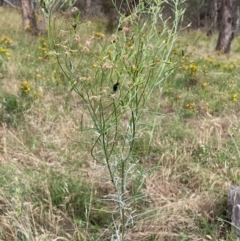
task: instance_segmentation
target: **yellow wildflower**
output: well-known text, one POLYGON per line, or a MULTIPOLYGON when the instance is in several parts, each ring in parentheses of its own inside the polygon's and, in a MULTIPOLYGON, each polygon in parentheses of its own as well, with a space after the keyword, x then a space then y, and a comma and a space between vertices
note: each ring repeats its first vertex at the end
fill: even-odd
POLYGON ((29 93, 31 89, 30 86, 29 82, 26 80, 24 80, 21 84, 20 89, 22 93, 29 93))
POLYGON ((236 93, 232 95, 232 99, 235 103, 238 99, 238 97, 237 93, 236 93))
POLYGON ((104 34, 100 32, 96 32, 94 36, 97 40, 98 39, 102 40, 105 36, 104 34))
POLYGON ((189 69, 194 73, 198 71, 198 67, 193 63, 192 62, 189 66, 189 69))

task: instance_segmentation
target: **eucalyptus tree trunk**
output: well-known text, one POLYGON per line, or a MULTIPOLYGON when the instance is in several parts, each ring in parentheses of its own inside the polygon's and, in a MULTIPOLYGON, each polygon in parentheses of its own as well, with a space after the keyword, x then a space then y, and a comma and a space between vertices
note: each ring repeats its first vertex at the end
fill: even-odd
POLYGON ((240 6, 237 6, 236 21, 236 30, 235 30, 237 34, 239 34, 240 28, 240 6))
POLYGON ((211 18, 212 22, 207 32, 207 36, 211 36, 216 29, 217 28, 219 11, 217 10, 219 9, 218 2, 217 0, 213 0, 211 4, 211 11, 210 9, 211 14, 211 18))
POLYGON ((36 35, 38 32, 36 19, 35 14, 33 7, 31 3, 31 0, 21 0, 22 10, 23 26, 25 31, 29 32, 34 35, 36 35))
POLYGON ((85 5, 86 11, 86 15, 88 15, 91 4, 91 0, 86 0, 86 7, 85 5))
POLYGON ((218 40, 216 48, 216 50, 221 52, 224 53, 229 53, 230 51, 230 49, 231 43, 234 37, 235 27, 235 21, 234 17, 236 8, 236 1, 234 0, 222 0, 221 13, 221 23, 218 40))

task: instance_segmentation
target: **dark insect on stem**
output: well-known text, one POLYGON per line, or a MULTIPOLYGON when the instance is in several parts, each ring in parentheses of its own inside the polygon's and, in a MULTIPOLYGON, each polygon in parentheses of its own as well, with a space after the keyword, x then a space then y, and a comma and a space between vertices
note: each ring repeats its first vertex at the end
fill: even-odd
POLYGON ((49 13, 44 0, 40 0, 40 5, 44 12, 48 14, 49 13))
POLYGON ((76 30, 77 24, 72 24, 73 29, 76 30))
POLYGON ((119 82, 118 82, 114 84, 113 86, 113 90, 114 94, 118 89, 119 85, 119 82))

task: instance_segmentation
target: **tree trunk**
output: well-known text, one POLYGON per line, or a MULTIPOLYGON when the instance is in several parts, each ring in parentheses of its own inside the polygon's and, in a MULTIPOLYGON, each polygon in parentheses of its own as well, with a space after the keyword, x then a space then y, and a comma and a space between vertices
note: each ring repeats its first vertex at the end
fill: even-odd
POLYGON ((230 51, 231 42, 232 42, 234 35, 235 27, 234 12, 236 7, 235 4, 235 0, 222 0, 221 13, 221 23, 218 40, 216 48, 216 50, 221 52, 224 53, 229 53, 230 51))
POLYGON ((235 29, 236 34, 239 34, 240 28, 240 6, 237 6, 236 21, 236 31, 235 29))
POLYGON ((36 35, 38 32, 36 19, 35 15, 34 10, 31 5, 31 1, 29 0, 21 0, 22 8, 23 26, 25 31, 30 32, 32 34, 36 35))
POLYGON ((88 15, 91 4, 91 0, 86 0, 86 7, 85 5, 86 11, 86 15, 88 15))
POLYGON ((211 18, 212 22, 207 32, 207 36, 211 36, 216 29, 218 21, 218 11, 219 7, 218 6, 218 2, 217 0, 213 0, 212 2, 211 11, 210 10, 211 14, 211 18))
POLYGON ((39 35, 42 34, 46 33, 48 23, 45 15, 44 12, 39 4, 37 4, 34 11, 36 19, 38 19, 37 24, 37 32, 39 35))
POLYGON ((236 240, 234 239, 240 240, 237 238, 240 238, 240 187, 238 186, 232 186, 229 188, 228 195, 228 200, 229 210, 231 218, 231 226, 233 234, 233 239, 236 240))

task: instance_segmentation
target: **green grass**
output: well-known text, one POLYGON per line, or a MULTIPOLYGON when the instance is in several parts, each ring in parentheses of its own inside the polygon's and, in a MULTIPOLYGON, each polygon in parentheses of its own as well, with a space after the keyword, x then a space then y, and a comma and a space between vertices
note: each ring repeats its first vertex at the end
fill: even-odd
MULTIPOLYGON (((0 7, 0 48, 7 50, 0 52, 0 120, 1 124, 0 131, 0 240, 52 240, 56 238, 63 240, 108 240, 113 229, 112 216, 117 217, 113 202, 107 201, 108 195, 115 193, 104 168, 93 160, 90 154, 91 145, 87 141, 91 137, 87 131, 80 131, 79 126, 89 125, 89 119, 81 102, 75 94, 69 91, 70 85, 61 72, 55 60, 51 55, 46 36, 38 38, 29 36, 22 31, 20 12, 12 10, 3 11, 0 7), (11 43, 1 42, 3 35, 11 39, 11 43)), ((172 76, 164 82, 160 96, 157 89, 144 112, 143 122, 148 124, 141 132, 141 138, 137 140, 133 158, 139 159, 138 170, 146 176, 142 191, 144 198, 135 202, 136 216, 134 225, 130 227, 128 235, 131 240, 221 240, 232 241, 231 230, 228 224, 218 219, 229 220, 226 194, 230 185, 237 185, 239 181, 240 134, 239 130, 240 90, 240 75, 238 69, 240 61, 239 48, 239 37, 233 40, 232 54, 225 56, 214 52, 217 36, 207 38, 205 33, 192 31, 188 33, 181 33, 174 50, 173 57, 182 59, 172 76)), ((102 23, 92 22, 91 26, 81 32, 81 26, 77 29, 86 41, 94 32, 105 31, 102 23)), ((129 183, 130 193, 138 193, 137 186, 142 181, 136 178, 135 183, 129 183)), ((106 33, 106 38, 112 37, 106 33)))

